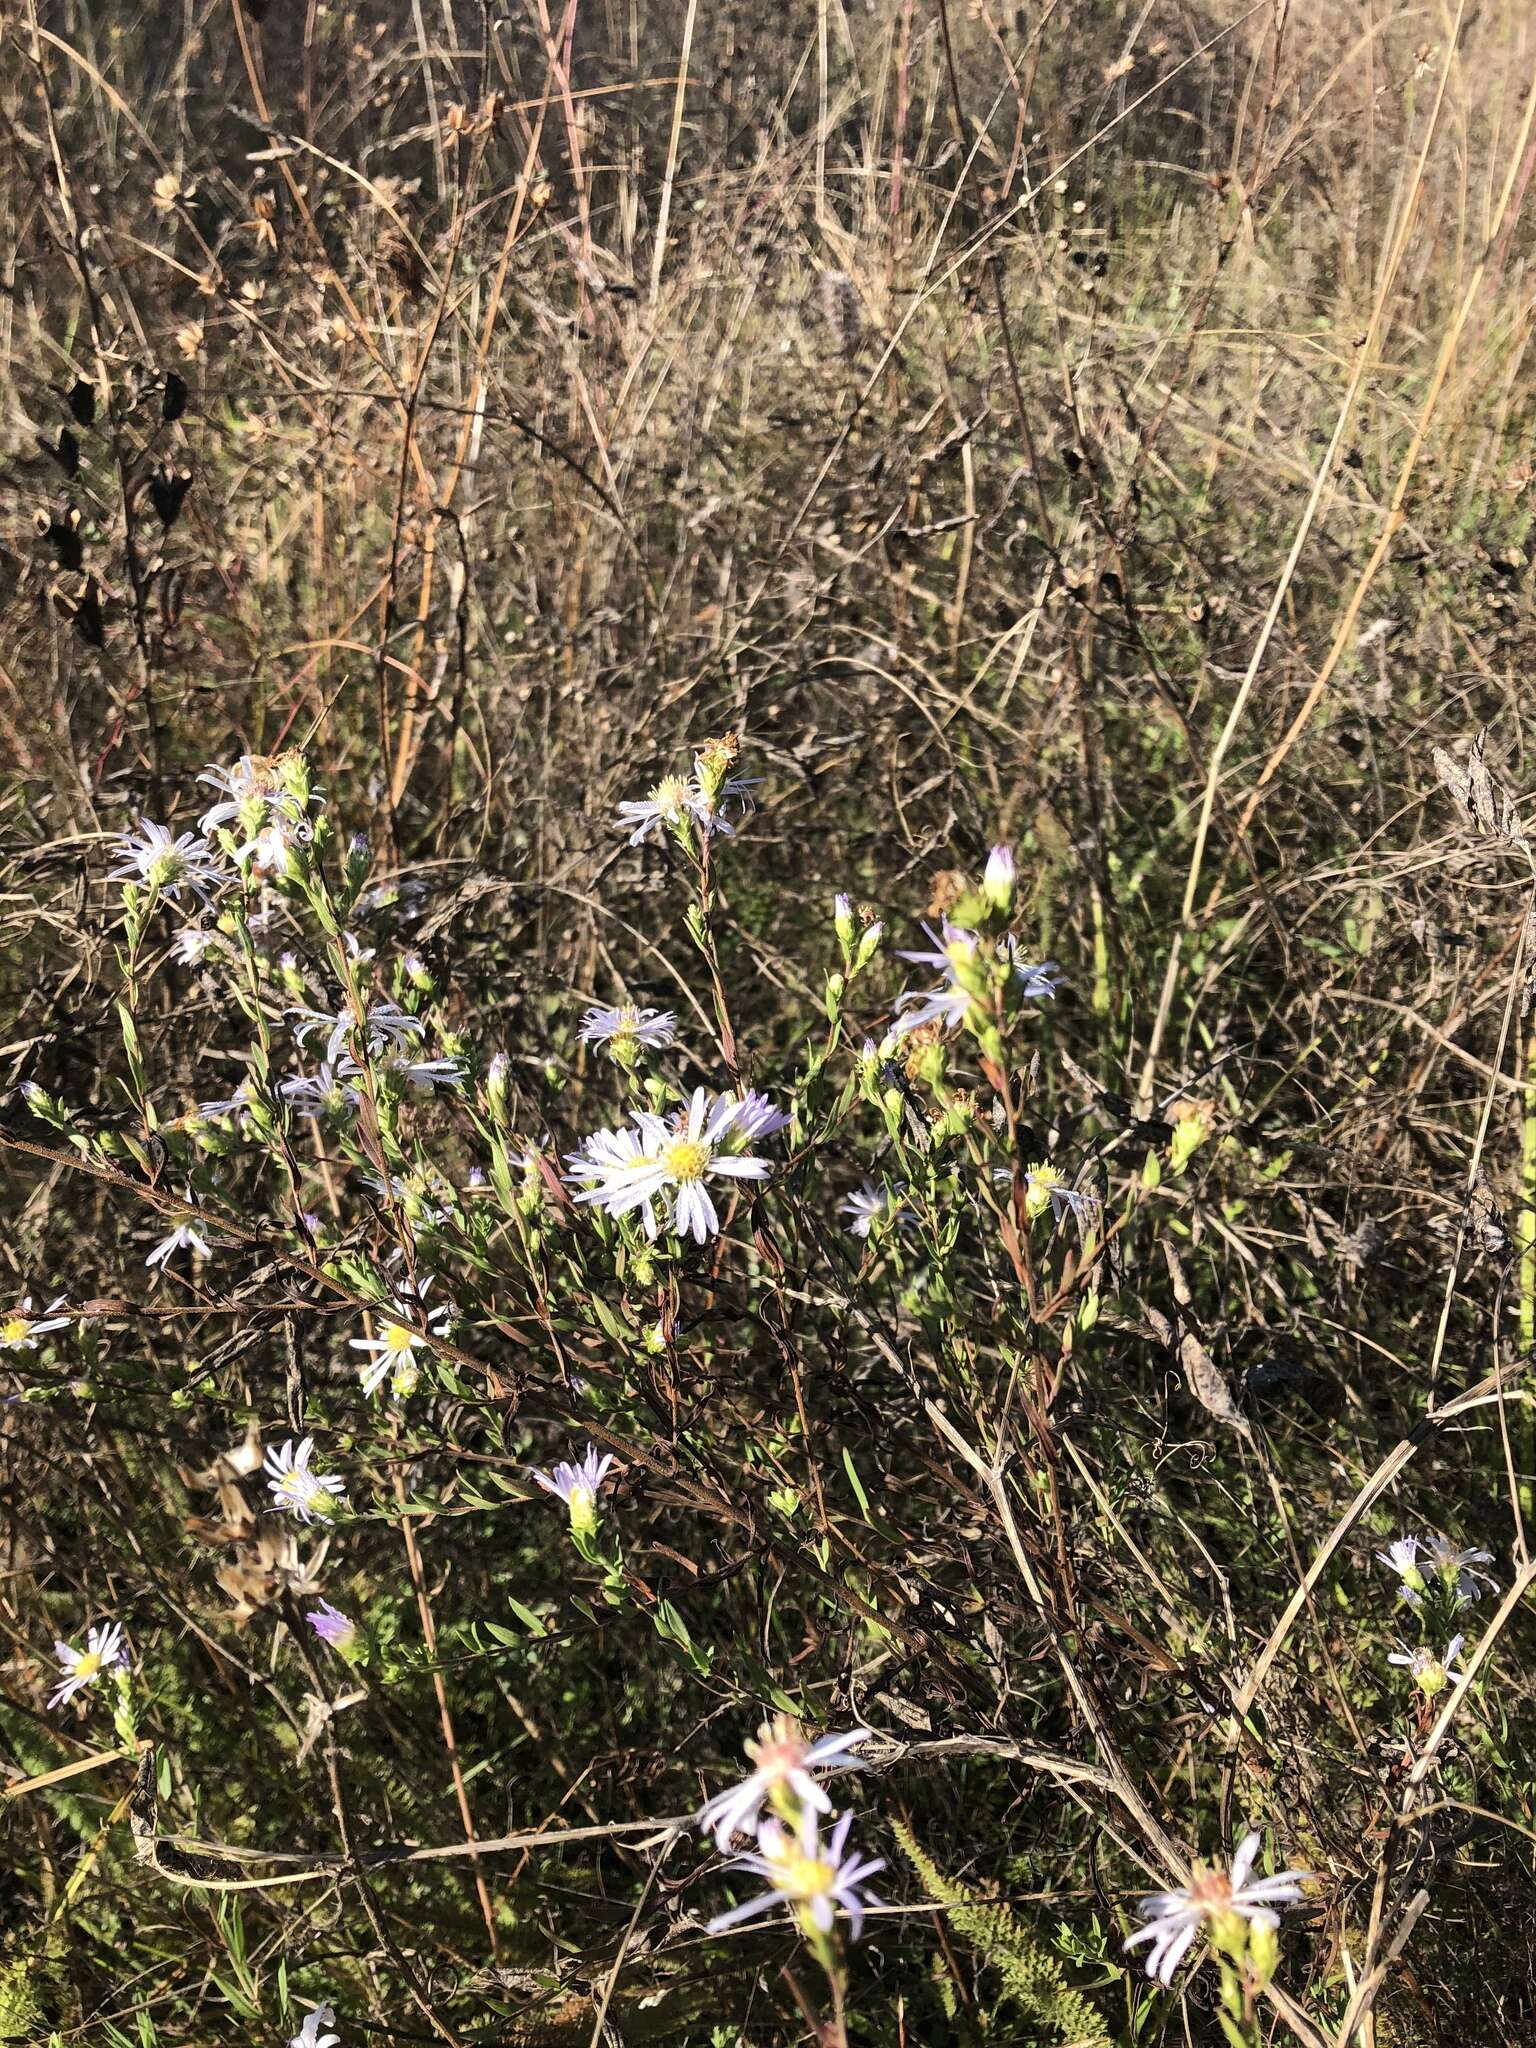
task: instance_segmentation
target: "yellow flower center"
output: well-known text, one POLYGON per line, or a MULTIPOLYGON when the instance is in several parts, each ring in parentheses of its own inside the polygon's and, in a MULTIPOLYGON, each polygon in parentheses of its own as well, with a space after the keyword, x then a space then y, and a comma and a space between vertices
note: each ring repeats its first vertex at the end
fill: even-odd
POLYGON ((14 1315, 6 1320, 0 1327, 0 1340, 8 1344, 16 1344, 24 1341, 28 1336, 32 1327, 31 1320, 19 1315, 14 1315))
POLYGON ((663 1162, 670 1176, 678 1182, 692 1182, 702 1178, 711 1158, 710 1148, 696 1140, 684 1138, 671 1143, 664 1151, 663 1162))
POLYGON ((387 1325, 383 1332, 383 1341, 389 1352, 410 1352, 416 1340, 416 1332, 400 1323, 394 1322, 387 1325))
POLYGON ((681 816, 686 811, 688 791, 687 784, 682 777, 672 776, 663 779, 651 792, 651 801, 659 807, 663 816, 670 822, 681 816))
POLYGON ((102 1657, 98 1651, 87 1651, 76 1658, 74 1676, 82 1680, 88 1681, 94 1678, 102 1668, 102 1657))
POLYGON ((1050 1189, 1062 1183, 1063 1174, 1051 1164, 1041 1162, 1030 1167, 1025 1174, 1025 1206, 1027 1215, 1034 1220, 1049 1207, 1050 1189))
POLYGON ((835 1867, 824 1860, 793 1851, 775 1862, 772 1880, 776 1889, 799 1900, 811 1900, 823 1896, 830 1890, 836 1875, 835 1867))

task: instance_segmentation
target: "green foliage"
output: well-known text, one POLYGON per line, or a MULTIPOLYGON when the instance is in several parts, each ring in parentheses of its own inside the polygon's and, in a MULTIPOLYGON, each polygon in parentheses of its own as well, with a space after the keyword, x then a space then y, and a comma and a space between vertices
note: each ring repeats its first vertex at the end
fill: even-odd
POLYGON ((1107 2044, 1112 2037, 1090 1999, 1069 1985, 1059 1959, 1041 1939, 1024 1926, 1006 1903, 992 1901, 946 1876, 902 1821, 892 1821, 892 1833, 933 1899, 946 1907, 946 1921, 975 1951, 983 1964, 998 1975, 1001 2003, 1013 2005, 1024 2019, 1072 2044, 1107 2044))

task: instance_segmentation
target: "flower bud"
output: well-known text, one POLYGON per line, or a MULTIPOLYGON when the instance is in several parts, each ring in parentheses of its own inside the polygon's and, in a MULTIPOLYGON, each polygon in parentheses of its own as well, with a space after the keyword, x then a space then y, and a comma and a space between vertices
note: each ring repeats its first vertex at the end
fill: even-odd
POLYGON ((1012 851, 1007 845, 999 844, 992 848, 987 861, 982 882, 982 894, 990 908, 1005 916, 1012 910, 1016 893, 1016 865, 1012 851))
POLYGON ((856 924, 851 898, 845 893, 839 892, 834 898, 834 929, 846 961, 850 957, 855 939, 856 924))
POLYGON ((884 935, 883 922, 875 921, 866 927, 859 939, 854 958, 854 971, 863 969, 880 949, 884 935))

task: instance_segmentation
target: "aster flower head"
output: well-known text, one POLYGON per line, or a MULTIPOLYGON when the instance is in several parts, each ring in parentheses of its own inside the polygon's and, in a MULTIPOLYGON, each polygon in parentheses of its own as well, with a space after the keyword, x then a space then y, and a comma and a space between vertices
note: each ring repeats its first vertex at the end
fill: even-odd
POLYGON ((317 1637, 345 1657, 356 1645, 359 1633, 357 1624, 329 1602, 322 1599, 317 1606, 306 1613, 305 1619, 317 1637))
POLYGON ((550 1471, 532 1469, 529 1476, 539 1486, 566 1504, 572 1529, 576 1534, 589 1538, 595 1534, 600 1519, 596 1503, 597 1497, 607 1473, 614 1462, 612 1454, 599 1454, 590 1442, 580 1463, 561 1462, 550 1471))
POLYGON ((581 1189, 578 1202, 598 1201, 615 1218, 639 1210, 649 1236, 655 1236, 653 1202, 666 1206, 670 1227, 680 1236, 690 1235, 701 1245, 718 1232, 721 1223, 707 1184, 712 1180, 761 1180, 771 1172, 766 1160, 728 1150, 726 1142, 744 1105, 731 1096, 716 1097, 712 1108, 707 1090, 697 1087, 681 1120, 668 1120, 648 1112, 637 1112, 634 1122, 642 1146, 639 1159, 615 1170, 601 1183, 581 1189))
POLYGON ((1474 1602, 1481 1597, 1481 1584, 1496 1588, 1498 1582, 1480 1567, 1494 1562, 1492 1552, 1478 1548, 1459 1549, 1444 1538, 1434 1536, 1428 1543, 1428 1560, 1454 1594, 1458 1606, 1474 1602))
POLYGON ((295 1074, 278 1083, 278 1093, 295 1115, 308 1118, 327 1116, 346 1121, 355 1114, 361 1099, 361 1092, 353 1083, 363 1070, 347 1055, 343 1054, 336 1062, 322 1061, 314 1075, 295 1074))
POLYGON ((223 869, 205 837, 188 831, 175 836, 168 828, 150 820, 141 820, 136 832, 120 835, 116 847, 119 865, 109 872, 108 880, 133 880, 146 888, 179 902, 184 886, 205 903, 211 890, 224 880, 223 869))
POLYGON ((864 1888, 868 1879, 886 1867, 883 1858, 867 1859, 845 1850, 853 1815, 842 1814, 825 1844, 820 1841, 818 1809, 806 1804, 793 1830, 770 1818, 759 1825, 756 1851, 735 1859, 730 1867, 765 1878, 770 1890, 711 1919, 706 1930, 713 1935, 785 1904, 804 1935, 825 1938, 833 1929, 839 1907, 848 1916, 854 1940, 860 1937, 865 1912, 880 1902, 864 1888))
POLYGON ((244 754, 229 769, 211 764, 196 779, 218 792, 218 800, 199 820, 203 833, 210 833, 221 825, 244 822, 257 827, 266 820, 297 825, 305 820, 309 794, 306 768, 300 756, 290 753, 267 757, 244 754))
POLYGON ((173 956, 184 966, 198 966, 212 953, 224 950, 227 943, 223 935, 215 929, 188 924, 178 933, 172 947, 173 956))
POLYGON ((793 1718, 781 1713, 761 1726, 756 1739, 745 1743, 745 1751, 753 1767, 744 1780, 709 1799, 696 1818, 701 1831, 712 1834, 721 1853, 728 1851, 733 1836, 754 1834, 764 1805, 769 1803, 782 1819, 793 1821, 804 1808, 825 1815, 832 1805, 820 1782, 810 1774, 816 1770, 857 1770, 866 1767, 856 1752, 871 1736, 863 1727, 811 1741, 793 1718))
POLYGON ((329 2004, 321 2004, 306 2014, 298 2033, 288 2044, 288 2048, 337 2048, 340 2038, 337 2033, 321 2031, 335 2026, 335 2012, 329 2004))
POLYGON ((300 1020, 294 1032, 296 1042, 303 1045, 312 1033, 323 1028, 328 1034, 325 1061, 335 1066, 355 1030, 362 1036, 366 1052, 372 1056, 402 1050, 426 1034, 423 1021, 391 1001, 379 1001, 356 1011, 348 1001, 332 1014, 303 1007, 292 1008, 287 1014, 300 1020))
POLYGON ((385 1074, 399 1083, 420 1093, 433 1093, 439 1089, 456 1089, 464 1086, 468 1077, 467 1065, 460 1057, 446 1056, 429 1059, 414 1059, 403 1051, 384 1055, 380 1063, 385 1074))
POLYGON ((159 1267, 163 1271, 168 1269, 169 1261, 180 1251, 189 1250, 206 1259, 212 1255, 213 1242, 195 1223, 183 1221, 151 1248, 144 1261, 146 1267, 159 1267))
POLYGON ((1465 1638, 1458 1633, 1450 1641, 1443 1655, 1438 1655, 1428 1646, 1411 1647, 1401 1643, 1397 1652, 1389 1654, 1387 1663, 1407 1670, 1418 1688, 1428 1699, 1437 1696, 1458 1674, 1455 1667, 1465 1638))
POLYGON ((292 1512, 303 1523, 330 1517, 338 1505, 345 1505, 344 1483, 339 1478, 319 1474, 312 1469, 313 1439, 306 1435, 297 1446, 288 1438, 280 1448, 266 1452, 264 1467, 274 1499, 270 1512, 292 1512))
POLYGON ((738 1099, 730 1094, 717 1097, 715 1107, 736 1101, 736 1109, 727 1134, 727 1142, 732 1145, 777 1135, 792 1124, 793 1114, 778 1108, 769 1097, 756 1090, 748 1089, 738 1099))
MULTIPOLYGON (((1032 1223, 1048 1211, 1058 1226, 1070 1216, 1082 1228, 1096 1206, 1096 1199, 1091 1191, 1074 1189, 1068 1185, 1062 1171, 1051 1162, 1039 1161, 1028 1166, 1023 1173, 1025 1213, 1032 1223)), ((1002 1177, 1012 1180, 1005 1170, 1002 1177)))
POLYGON ((414 1294, 399 1291, 378 1325, 378 1336, 349 1340, 349 1347, 369 1355, 361 1371, 363 1393, 371 1394, 392 1374, 392 1391, 401 1399, 415 1390, 421 1378, 418 1350, 429 1351, 434 1337, 443 1335, 452 1313, 445 1303, 428 1307, 424 1299, 432 1283, 431 1275, 419 1277, 414 1294))
POLYGON ((578 1035, 581 1043, 605 1046, 614 1064, 625 1069, 633 1069, 641 1051, 662 1049, 675 1043, 677 1018, 674 1013, 626 1004, 610 1007, 591 1007, 585 1013, 578 1035))
POLYGON ((1399 1582, 1399 1598, 1415 1608, 1420 1606, 1425 1588, 1425 1580, 1418 1562, 1420 1547, 1418 1538, 1408 1535, 1395 1540, 1386 1550, 1375 1552, 1377 1560, 1398 1576, 1399 1582))
POLYGON ((839 1205, 839 1212, 850 1219, 845 1226, 848 1233, 862 1239, 868 1239, 872 1231, 889 1221, 901 1208, 900 1200, 884 1182, 878 1186, 866 1179, 858 1189, 846 1197, 839 1205))
POLYGON ((1219 1945, 1234 1953, 1243 1946, 1254 1927, 1272 1934, 1280 1924, 1274 1907, 1301 1902, 1301 1885, 1311 1873, 1290 1869, 1268 1877, 1253 1878, 1252 1871, 1262 1837, 1256 1830, 1242 1838, 1229 1872, 1197 1866, 1189 1885, 1143 1898, 1138 1909, 1145 1923, 1124 1944, 1127 1951, 1145 1941, 1151 1944, 1146 1961, 1146 1976, 1168 1987, 1179 1964, 1203 1930, 1219 1945))
POLYGON ((694 822, 697 792, 688 778, 674 774, 662 778, 645 799, 620 801, 615 822, 629 830, 629 845, 639 846, 656 831, 668 831, 687 840, 694 822))
POLYGON ((69 1326, 71 1319, 68 1315, 59 1316, 54 1312, 65 1305, 65 1297, 57 1297, 42 1314, 34 1315, 32 1297, 28 1294, 8 1314, 0 1315, 0 1351, 28 1350, 36 1348, 37 1339, 45 1333, 69 1326))
POLYGON ((121 1625, 114 1622, 88 1628, 85 1649, 79 1650, 61 1640, 55 1640, 54 1651, 62 1676, 61 1682, 50 1696, 47 1704, 51 1708, 63 1703, 85 1688, 92 1686, 104 1672, 126 1664, 127 1658, 121 1625))

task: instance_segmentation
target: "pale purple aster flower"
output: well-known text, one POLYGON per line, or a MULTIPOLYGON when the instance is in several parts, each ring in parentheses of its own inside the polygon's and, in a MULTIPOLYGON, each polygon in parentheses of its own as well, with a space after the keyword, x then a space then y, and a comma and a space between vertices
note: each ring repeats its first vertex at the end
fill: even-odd
POLYGON ((306 2014, 298 2033, 288 2044, 288 2048, 337 2048, 340 2038, 335 2032, 322 2032, 321 2029, 335 2027, 335 2014, 333 2008, 326 2002, 316 2007, 306 2014))
POLYGON ((644 1154, 635 1164, 611 1173, 607 1180, 578 1194, 579 1202, 597 1201, 615 1218, 640 1209, 648 1234, 653 1236, 651 1202, 670 1202, 669 1224, 679 1236, 690 1235, 701 1245, 719 1229, 719 1218, 706 1182, 712 1178, 759 1180, 769 1176, 768 1162, 722 1149, 742 1106, 732 1097, 720 1097, 710 1109, 708 1090, 695 1088, 682 1125, 641 1110, 633 1119, 644 1146, 644 1154))
POLYGON ((856 1750, 872 1736, 864 1727, 810 1741, 794 1718, 781 1713, 761 1726, 757 1738, 743 1745, 754 1767, 743 1781, 712 1797, 698 1813, 697 1824, 703 1832, 713 1834, 719 1851, 728 1852, 733 1835, 751 1836, 757 1828, 763 1805, 784 1789, 793 1795, 799 1806, 825 1815, 832 1809, 830 1800, 812 1770, 858 1770, 866 1767, 856 1750))
POLYGON ((759 1825, 757 1851, 734 1859, 730 1867, 764 1877, 771 1890, 712 1918, 706 1930, 711 1936, 785 1904, 804 1932, 831 1933, 839 1906, 848 1915, 853 1940, 860 1937, 865 1911, 880 1902, 861 1887, 885 1866, 885 1859, 844 1854, 853 1814, 842 1814, 825 1846, 820 1842, 818 1814, 812 1806, 805 1806, 793 1832, 771 1818, 759 1825))
POLYGON ((1417 1687, 1429 1697, 1435 1696, 1457 1675, 1456 1662, 1465 1639, 1463 1635, 1457 1633, 1450 1641, 1443 1655, 1439 1657, 1427 1646, 1412 1647, 1399 1643, 1399 1652, 1388 1654, 1387 1663, 1407 1669, 1417 1687))
POLYGON ((305 1620, 320 1639, 343 1654, 352 1648, 358 1636, 357 1624, 330 1603, 322 1599, 317 1606, 306 1613, 305 1620))
POLYGON ((264 1465, 274 1502, 269 1512, 292 1512, 304 1523, 330 1516, 338 1505, 345 1505, 344 1482, 338 1478, 319 1474, 310 1469, 314 1447, 312 1437, 306 1436, 296 1447, 289 1438, 280 1448, 266 1452, 264 1465))
POLYGON ((847 1233, 866 1240, 874 1227, 885 1222, 900 1209, 900 1202, 885 1185, 877 1186, 866 1180, 859 1189, 849 1194, 839 1205, 839 1212, 850 1219, 846 1226, 847 1233))
POLYGON ((1301 1885, 1312 1873, 1292 1869, 1254 1880, 1251 1874, 1262 1836, 1255 1830, 1243 1837, 1228 1873, 1198 1866, 1189 1885, 1143 1898, 1138 1909, 1146 1923, 1123 1944, 1127 1950, 1145 1941, 1152 1943, 1145 1965, 1147 1977, 1169 1987, 1176 1969, 1207 1922, 1232 1914, 1272 1932, 1280 1925, 1274 1906, 1301 1902, 1301 1885))
POLYGON ((579 1533, 590 1536, 595 1533, 599 1519, 596 1503, 604 1478, 614 1462, 612 1454, 599 1455, 594 1446, 589 1443, 581 1463, 561 1462, 550 1471, 531 1469, 529 1476, 536 1484, 566 1504, 572 1528, 579 1533))
POLYGON ((290 1008, 288 1015, 302 1020, 294 1032, 296 1042, 303 1045, 311 1033, 322 1028, 328 1032, 325 1060, 334 1066, 355 1029, 363 1032, 366 1051, 371 1055, 403 1049, 425 1034, 424 1022, 391 1001, 381 1001, 368 1006, 363 1014, 356 1013, 349 1002, 332 1014, 303 1007, 290 1008))
POLYGON ((690 808, 705 835, 715 833, 734 837, 735 827, 724 814, 722 807, 726 802, 744 799, 749 791, 760 782, 762 778, 730 777, 724 781, 713 798, 708 794, 697 763, 690 808))
POLYGON ((144 1262, 145 1266, 166 1269, 171 1258, 179 1251, 190 1250, 205 1258, 212 1256, 213 1241, 191 1222, 181 1222, 151 1249, 144 1262))
POLYGON ((1453 1584, 1458 1606, 1474 1602, 1481 1597, 1479 1581, 1495 1589, 1498 1583, 1490 1574, 1478 1568, 1494 1561, 1492 1552, 1478 1548, 1458 1549, 1443 1537, 1430 1538, 1428 1546, 1429 1559, 1434 1568, 1441 1573, 1447 1584, 1453 1584))
POLYGON ((957 963, 968 964, 980 951, 981 941, 975 932, 954 924, 946 918, 941 921, 940 931, 936 933, 930 924, 923 922, 920 927, 931 943, 927 949, 896 949, 897 957, 919 965, 931 967, 952 978, 957 963))
POLYGON ((396 1079, 420 1092, 430 1093, 440 1088, 455 1089, 465 1085, 468 1070, 465 1062, 457 1057, 414 1060, 403 1052, 386 1056, 382 1063, 385 1071, 396 1079))
MULTIPOLYGON (((756 1090, 748 1089, 742 1094, 730 1128, 731 1142, 777 1135, 793 1122, 792 1113, 780 1110, 767 1096, 756 1090)), ((736 1099, 729 1093, 717 1098, 718 1103, 727 1103, 736 1099)))
POLYGON ((62 1675, 62 1681, 46 1702, 50 1708, 60 1705, 81 1690, 93 1684, 102 1673, 125 1664, 128 1660, 121 1626, 115 1622, 88 1628, 85 1650, 78 1650, 61 1640, 55 1640, 54 1650, 62 1675))
POLYGON ((32 1297, 28 1295, 7 1315, 0 1315, 0 1352, 35 1348, 38 1337, 45 1333, 68 1326, 72 1319, 69 1315, 59 1316, 53 1312, 64 1305, 66 1297, 57 1297, 39 1317, 32 1314, 32 1297))
POLYGON ((343 1055, 336 1063, 322 1062, 314 1076, 298 1074, 279 1082, 278 1092, 295 1115, 311 1118, 328 1115, 346 1119, 354 1114, 362 1098, 360 1090, 351 1084, 363 1070, 347 1055, 343 1055))
POLYGON ((963 1024, 973 1005, 973 998, 958 986, 947 986, 937 990, 917 992, 904 992, 898 999, 894 1029, 897 1036, 905 1036, 932 1023, 937 1023, 948 1033, 963 1024))
POLYGON ((146 887, 179 901, 184 886, 205 902, 211 889, 226 879, 218 859, 203 836, 189 832, 174 836, 168 828, 149 820, 141 820, 136 833, 120 835, 116 849, 121 864, 109 872, 108 880, 136 880, 146 887))

